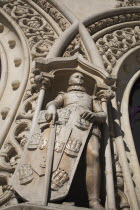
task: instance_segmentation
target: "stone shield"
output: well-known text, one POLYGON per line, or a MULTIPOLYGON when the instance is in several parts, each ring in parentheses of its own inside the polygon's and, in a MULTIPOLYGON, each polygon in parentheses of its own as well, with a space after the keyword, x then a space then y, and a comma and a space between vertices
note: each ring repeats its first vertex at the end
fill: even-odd
MULTIPOLYGON (((79 161, 86 142, 92 127, 92 124, 85 120, 80 118, 80 114, 84 111, 84 107, 74 106, 69 107, 58 110, 58 118, 56 130, 56 135, 55 142, 53 163, 51 180, 50 187, 50 200, 53 201, 60 200, 67 196, 79 161)), ((19 164, 15 172, 12 183, 17 193, 24 199, 30 202, 38 203, 38 204, 42 203, 42 198, 44 194, 44 184, 47 180, 45 175, 46 167, 46 163, 47 155, 50 130, 49 124, 45 123, 45 118, 43 119, 44 112, 42 111, 40 115, 39 121, 37 126, 35 132, 25 148, 23 155, 19 164)))

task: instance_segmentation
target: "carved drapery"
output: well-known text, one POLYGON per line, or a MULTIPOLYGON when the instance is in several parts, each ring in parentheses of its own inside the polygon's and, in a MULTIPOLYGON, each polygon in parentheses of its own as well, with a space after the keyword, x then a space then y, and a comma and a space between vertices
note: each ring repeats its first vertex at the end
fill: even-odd
MULTIPOLYGON (((94 73, 96 77, 100 71, 100 78, 106 78, 106 84, 110 86, 115 93, 115 82, 113 75, 120 77, 116 74, 120 71, 116 67, 121 60, 123 56, 131 50, 139 46, 139 33, 140 35, 139 25, 140 15, 138 9, 127 10, 118 12, 117 10, 111 12, 102 19, 99 17, 91 18, 84 21, 85 29, 81 32, 79 26, 74 26, 78 19, 69 14, 66 15, 63 9, 60 10, 61 6, 57 7, 51 0, 47 2, 45 0, 41 1, 35 0, 33 2, 28 0, 23 1, 19 0, 11 1, 4 1, 1 3, 2 18, 4 13, 8 19, 13 21, 26 45, 23 46, 28 52, 31 58, 30 63, 27 68, 28 72, 22 93, 22 101, 21 98, 15 112, 15 121, 12 120, 8 127, 10 130, 3 138, 2 147, 0 153, 0 178, 2 179, 1 186, 3 193, 0 199, 0 204, 4 206, 8 204, 11 205, 17 202, 14 196, 14 191, 10 183, 10 179, 20 159, 29 136, 29 132, 33 123, 33 118, 36 114, 35 112, 39 94, 42 93, 42 98, 46 92, 40 92, 44 89, 48 90, 53 79, 51 72, 48 70, 47 74, 43 75, 37 70, 43 71, 44 67, 40 67, 39 60, 46 62, 46 57, 52 58, 56 56, 63 56, 63 58, 54 61, 54 65, 59 63, 61 66, 61 61, 66 62, 73 66, 77 60, 71 59, 71 56, 83 55, 77 67, 82 69, 82 63, 88 65, 95 64, 92 60, 92 56, 102 59, 102 62, 96 62, 98 71, 94 73), (91 38, 95 48, 89 56, 89 47, 88 40, 91 44, 91 38), (66 39, 65 45, 62 36, 66 39), (130 23, 126 28, 125 23, 130 23), (63 47, 63 51, 59 50, 63 47), (85 30, 87 33, 85 37, 85 30), (73 36, 68 36, 68 34, 73 36)), ((136 178, 131 176, 137 171, 137 166, 133 167, 133 161, 131 158, 131 154, 135 155, 135 152, 125 152, 127 153, 125 158, 120 155, 120 145, 123 145, 123 135, 118 133, 123 129, 119 123, 119 131, 116 125, 116 116, 118 116, 120 110, 116 107, 115 97, 108 107, 104 106, 104 109, 107 110, 109 118, 108 122, 109 126, 109 131, 107 134, 111 145, 114 149, 111 151, 107 150, 107 154, 111 155, 113 162, 112 176, 115 181, 115 189, 117 208, 126 209, 132 208, 137 209, 137 204, 134 204, 128 192, 131 188, 134 200, 136 199, 135 192, 139 198, 139 185, 136 178), (126 167, 123 166, 127 163, 126 157, 129 159, 130 164, 126 167), (135 179, 135 190, 133 183, 127 183, 135 179), (126 179, 126 171, 129 172, 129 179, 126 179), (129 184, 132 185, 129 189, 129 184)), ((2 124, 9 115, 9 107, 5 107, 1 112, 2 120, 2 124)), ((8 43, 10 49, 14 50, 15 46, 19 48, 18 44, 14 40, 20 38, 11 38, 8 43)), ((18 56, 14 61, 15 68, 21 66, 23 61, 22 56, 18 56)), ((10 83, 14 92, 18 89, 21 81, 17 80, 10 83)), ((4 47, 0 46, 3 53, 2 64, 2 70, 6 66, 6 56, 4 47)), ((7 28, 4 24, 0 24, 0 33, 3 34, 3 28, 7 28)), ((128 145, 131 150, 135 150, 132 145, 128 145)), ((126 0, 122 6, 128 5, 126 0)), ((5 68, 5 73, 8 70, 5 68)), ((117 117, 118 122, 120 121, 117 117)))

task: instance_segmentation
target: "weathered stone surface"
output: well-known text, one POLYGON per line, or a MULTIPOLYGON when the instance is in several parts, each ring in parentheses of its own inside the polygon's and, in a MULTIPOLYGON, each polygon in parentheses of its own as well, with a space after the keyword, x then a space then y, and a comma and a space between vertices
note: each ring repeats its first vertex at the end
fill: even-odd
POLYGON ((89 16, 94 14, 95 15, 99 13, 101 13, 107 10, 114 8, 116 5, 116 0, 85 0, 57 0, 59 1, 63 4, 73 12, 75 16, 81 20, 83 20, 89 16))
POLYGON ((19 204, 21 205, 16 205, 9 207, 5 208, 1 208, 1 210, 88 210, 88 208, 77 207, 73 206, 61 205, 55 204, 51 204, 47 207, 39 206, 40 205, 25 204, 19 204))
MULTIPOLYGON (((133 89, 140 76, 140 21, 139 0, 39 0, 0 0, 0 69, 1 73, 0 90, 0 201, 1 209, 23 209, 73 210, 85 208, 66 205, 64 203, 70 200, 78 206, 89 206, 93 208, 98 205, 98 210, 100 209, 99 203, 109 209, 140 210, 140 172, 138 158, 139 150, 134 148, 139 146, 139 125, 137 129, 137 143, 134 137, 136 133, 131 131, 132 119, 130 123, 128 110, 131 105, 130 96, 133 89), (77 97, 82 99, 82 95, 87 96, 79 104, 77 111, 70 110, 73 114, 70 127, 66 125, 67 116, 66 107, 63 102, 66 101, 68 78, 75 72, 81 72, 86 78, 87 93, 82 93, 83 89, 75 90, 77 97), (82 127, 84 133, 75 131, 73 124, 77 124, 76 116, 96 118, 100 112, 88 109, 88 114, 80 114, 80 106, 88 102, 89 96, 95 96, 93 102, 98 98, 99 106, 106 115, 106 122, 101 126, 97 125, 100 129, 89 129, 89 133, 85 131, 87 124, 82 127), (55 147, 50 147, 46 149, 50 134, 45 133, 45 138, 41 138, 42 130, 47 130, 50 112, 46 118, 45 111, 46 104, 54 103, 56 96, 60 91, 64 91, 59 94, 63 101, 57 100, 57 112, 62 115, 55 121, 64 122, 60 125, 52 126, 52 140, 56 140, 53 136, 57 135, 55 147), (82 178, 81 172, 86 172, 84 167, 79 174, 75 172, 78 162, 83 164, 81 147, 91 149, 85 157, 89 156, 85 165, 91 164, 92 172, 87 180, 82 178), (56 203, 55 196, 54 201, 47 199, 56 194, 58 199, 65 199, 63 204, 47 204, 48 200, 56 203), (92 150, 87 143, 94 134, 97 138, 93 145, 92 150), (44 113, 44 118, 39 118, 41 124, 37 124, 39 113, 44 113), (38 196, 45 206, 36 205, 38 196), (91 184, 83 189, 85 180, 91 184), (21 203, 25 200, 35 204, 21 203), (102 171, 100 176, 99 170, 100 162, 102 171), (66 140, 64 146, 60 139, 66 140), (67 137, 72 133, 74 129, 72 138, 67 137), (97 185, 90 181, 94 179, 97 185), (100 184, 101 182, 101 192, 99 196, 100 184), (22 157, 26 157, 25 164, 22 157), (75 190, 71 193, 73 185, 75 190), (62 132, 58 129, 62 126, 62 132), (35 200, 29 200, 33 196, 35 200), (74 176, 72 187, 71 181, 74 176), (57 152, 59 157, 55 158, 57 152), (97 192, 92 194, 92 190, 97 192), (53 161, 55 162, 52 170, 53 161), (51 196, 48 195, 52 191, 51 196)), ((139 107, 131 106, 132 114, 137 114, 139 107)), ((138 83, 136 91, 140 91, 138 83)))

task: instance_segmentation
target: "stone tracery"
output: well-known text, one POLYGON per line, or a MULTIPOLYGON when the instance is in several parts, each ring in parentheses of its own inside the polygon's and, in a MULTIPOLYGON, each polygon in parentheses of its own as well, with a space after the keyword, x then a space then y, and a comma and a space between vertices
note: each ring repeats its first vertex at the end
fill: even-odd
POLYGON ((99 51, 103 58, 105 67, 111 74, 111 72, 113 68, 116 64, 117 60, 123 55, 131 49, 139 45, 140 41, 139 39, 139 35, 140 31, 139 26, 135 26, 135 27, 120 29, 121 30, 117 30, 112 33, 104 35, 104 37, 97 40, 96 43, 97 46, 99 51))

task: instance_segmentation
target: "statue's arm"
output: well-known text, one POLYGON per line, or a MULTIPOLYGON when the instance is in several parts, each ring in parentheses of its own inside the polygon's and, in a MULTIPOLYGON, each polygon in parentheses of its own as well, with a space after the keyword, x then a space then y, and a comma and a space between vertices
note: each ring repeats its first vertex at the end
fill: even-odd
POLYGON ((93 117, 94 121, 96 121, 100 123, 104 123, 106 119, 106 114, 102 109, 100 102, 98 100, 94 99, 93 102, 93 117))
POLYGON ((53 120, 53 122, 55 122, 57 115, 57 109, 61 108, 62 106, 63 108, 64 100, 64 92, 63 94, 62 92, 58 94, 56 98, 52 101, 49 102, 46 107, 46 118, 47 122, 51 122, 49 121, 53 120))
POLYGON ((85 120, 89 120, 91 122, 96 122, 101 123, 105 122, 106 118, 106 114, 102 109, 101 105, 98 100, 94 99, 93 100, 93 111, 88 110, 81 114, 81 117, 85 119, 85 120))

